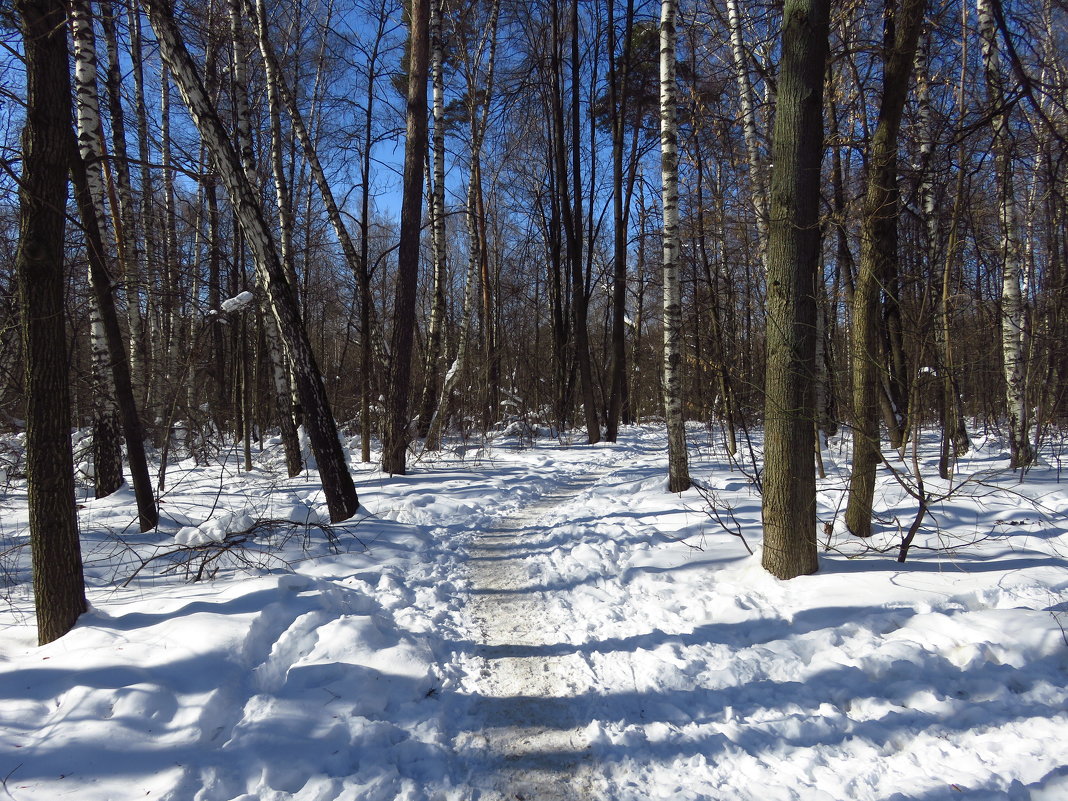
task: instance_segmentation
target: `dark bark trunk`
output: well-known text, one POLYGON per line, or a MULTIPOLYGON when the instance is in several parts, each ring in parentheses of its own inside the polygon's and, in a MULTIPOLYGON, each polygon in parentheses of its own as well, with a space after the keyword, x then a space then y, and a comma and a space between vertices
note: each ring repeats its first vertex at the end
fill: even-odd
POLYGON ((408 420, 410 400, 411 364, 415 325, 415 306, 418 271, 423 193, 423 171, 426 159, 427 141, 427 84, 429 57, 429 0, 414 0, 411 7, 409 73, 406 116, 407 122, 400 237, 398 251, 398 272, 394 305, 390 372, 387 399, 388 409, 383 441, 382 469, 389 474, 404 474, 406 470, 406 453, 409 440, 408 420))
POLYGON ((588 329, 588 304, 583 255, 583 189, 579 135, 580 121, 579 102, 580 98, 579 27, 578 0, 571 0, 571 130, 572 140, 571 155, 572 207, 573 221, 570 229, 569 248, 573 299, 572 303, 575 351, 589 444, 596 444, 601 438, 592 370, 588 329))
MULTIPOLYGON (((923 18, 924 0, 903 0, 896 8, 888 6, 884 26, 888 47, 884 72, 884 87, 878 123, 869 148, 869 170, 861 234, 861 260, 853 300, 852 364, 853 372, 853 461, 845 520, 847 528, 858 537, 870 537, 876 468, 881 458, 878 411, 882 369, 879 340, 880 318, 879 314, 880 294, 897 271, 897 229, 899 213, 899 196, 897 184, 897 146, 898 132, 911 77, 923 18)), ((901 409, 891 410, 895 428, 900 428, 897 419, 901 409)))
POLYGON ((610 391, 605 436, 607 441, 615 443, 627 393, 626 332, 627 230, 628 218, 624 195, 623 147, 632 25, 634 11, 633 0, 628 0, 626 14, 624 42, 621 64, 622 70, 616 68, 616 38, 613 0, 608 0, 609 50, 609 98, 612 132, 613 227, 613 271, 610 391))
POLYGON ((86 607, 74 488, 73 463, 70 434, 70 396, 64 314, 63 248, 68 167, 72 135, 71 96, 64 5, 56 0, 20 0, 17 4, 24 38, 27 84, 27 103, 20 194, 20 238, 16 257, 26 389, 26 467, 33 576, 39 643, 45 645, 69 631, 86 607))
POLYGON ((823 149, 823 82, 828 43, 829 0, 787 0, 784 10, 781 63, 773 140, 767 278, 767 350, 763 506, 764 540, 762 566, 781 580, 812 573, 818 569, 816 538, 816 491, 814 470, 816 314, 815 274, 818 266, 820 238, 818 219, 821 162, 823 149))
POLYGON ((127 353, 123 340, 115 304, 111 277, 107 269, 102 238, 86 175, 85 164, 78 152, 73 132, 69 138, 70 154, 70 170, 86 240, 92 287, 104 330, 123 432, 126 440, 127 454, 138 511, 141 532, 152 530, 158 523, 158 513, 144 449, 144 434, 134 398, 127 353))

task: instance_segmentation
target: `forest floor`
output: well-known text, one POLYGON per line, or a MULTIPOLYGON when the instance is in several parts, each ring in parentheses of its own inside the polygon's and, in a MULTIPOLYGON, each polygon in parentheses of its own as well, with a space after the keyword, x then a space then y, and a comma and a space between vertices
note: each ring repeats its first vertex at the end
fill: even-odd
MULTIPOLYGON (((542 437, 508 435, 419 457, 407 476, 385 477, 374 466, 352 463, 363 508, 352 522, 330 528, 314 471, 286 480, 277 443, 268 443, 245 473, 233 452, 202 466, 189 460, 170 466, 159 531, 139 535, 132 492, 78 501, 91 611, 60 641, 36 648, 29 575, 25 484, 9 466, 0 501, 0 799, 169 799, 173 801, 454 801, 631 799, 887 799, 1064 799, 1068 789, 1068 475, 1062 475, 1063 450, 1055 443, 1024 479, 1008 471, 1003 442, 979 435, 952 483, 937 479, 937 440, 924 438, 917 458, 931 506, 907 562, 897 563, 897 544, 917 512, 910 463, 887 454, 898 476, 881 467, 875 538, 861 544, 841 532, 849 445, 833 439, 822 453, 828 476, 819 482, 820 573, 780 583, 760 568, 760 501, 749 451, 733 462, 716 431, 690 428, 691 471, 704 490, 666 493, 665 437, 659 426, 625 428, 619 443, 588 446, 542 437)), ((13 464, 21 441, 0 442, 0 460, 13 464)))

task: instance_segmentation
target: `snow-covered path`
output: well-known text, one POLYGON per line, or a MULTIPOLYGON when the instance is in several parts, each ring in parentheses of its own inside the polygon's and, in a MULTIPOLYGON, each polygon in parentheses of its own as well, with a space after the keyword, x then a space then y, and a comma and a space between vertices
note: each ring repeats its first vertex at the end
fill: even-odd
POLYGON ((553 653, 561 633, 575 624, 550 605, 551 588, 539 584, 527 566, 537 537, 545 533, 543 521, 547 513, 574 497, 580 486, 567 484, 474 537, 468 554, 468 600, 471 617, 479 633, 469 665, 479 672, 466 680, 475 707, 469 730, 458 733, 456 747, 459 760, 469 758, 482 769, 470 777, 471 788, 487 801, 523 798, 545 801, 567 801, 594 798, 592 773, 588 765, 589 744, 575 706, 575 697, 595 689, 594 676, 578 653, 553 653))

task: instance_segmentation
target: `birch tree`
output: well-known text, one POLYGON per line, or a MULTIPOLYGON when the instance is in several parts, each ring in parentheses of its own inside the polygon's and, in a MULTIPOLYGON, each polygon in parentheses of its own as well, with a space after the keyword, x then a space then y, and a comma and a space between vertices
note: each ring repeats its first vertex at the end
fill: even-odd
POLYGON ((678 151, 676 65, 675 53, 678 0, 662 0, 660 34, 660 124, 663 232, 663 249, 662 266, 664 290, 663 323, 663 341, 664 403, 668 437, 668 491, 682 492, 691 487, 681 395, 682 330, 681 293, 679 275, 680 247, 679 228, 678 151))
POLYGON ((768 224, 767 171, 760 149, 754 93, 750 76, 749 59, 744 40, 744 28, 742 16, 737 0, 726 0, 732 54, 738 91, 742 125, 748 162, 751 204, 755 214, 758 237, 758 250, 761 263, 766 268, 768 224))
MULTIPOLYGON (((280 332, 272 314, 263 315, 264 330, 274 403, 286 458, 287 472, 290 477, 298 475, 303 468, 297 425, 291 404, 292 392, 280 332)), ((246 63, 249 53, 244 44, 241 0, 229 0, 232 48, 232 71, 236 138, 243 169, 250 185, 255 186, 258 178, 252 141, 250 109, 247 94, 248 81, 246 63)), ((271 135, 271 164, 275 190, 279 237, 279 257, 283 271, 291 282, 296 281, 293 265, 293 223, 285 176, 281 161, 282 151, 277 83, 267 80, 271 135)), ((262 273, 257 271, 257 279, 261 284, 262 273)))
POLYGON ((978 25, 983 67, 991 109, 991 120, 998 199, 1000 234, 999 258, 1002 266, 1001 299, 1001 324, 1002 360, 1012 469, 1026 467, 1034 461, 1036 455, 1030 440, 1030 412, 1026 395, 1026 321, 1027 310, 1022 286, 1025 275, 1016 229, 1016 209, 1012 157, 1012 137, 1009 125, 1011 108, 1006 101, 992 0, 977 0, 978 25))
POLYGON ((460 56, 466 76, 470 139, 470 166, 466 196, 465 217, 468 242, 468 258, 456 354, 445 375, 440 396, 428 426, 427 445, 435 444, 445 423, 449 401, 460 381, 468 362, 476 290, 482 261, 483 240, 478 223, 478 198, 481 193, 481 153, 489 121, 490 103, 494 92, 497 45, 497 35, 500 6, 499 0, 493 0, 489 19, 475 48, 461 47, 460 56), (478 77, 483 65, 485 57, 485 82, 480 87, 478 77))
MULTIPOLYGON (((87 163, 87 177, 97 219, 104 220, 103 138, 100 121, 97 79, 97 56, 90 0, 73 0, 69 9, 74 48, 74 78, 76 97, 76 115, 79 149, 82 157, 87 163)), ((90 299, 90 339, 92 394, 94 408, 93 431, 94 491, 98 499, 116 491, 124 482, 121 454, 120 423, 115 389, 99 305, 94 294, 90 299)), ((89 284, 93 290, 93 277, 90 273, 89 284)))
MULTIPOLYGON (((430 67, 432 87, 432 114, 434 123, 432 136, 429 215, 431 226, 431 245, 433 272, 430 319, 428 328, 423 392, 419 418, 419 436, 426 437, 434 414, 439 388, 440 365, 443 355, 443 333, 446 309, 446 283, 447 279, 445 237, 445 165, 444 40, 443 7, 442 0, 430 0, 430 67)), ((425 446, 432 449, 436 447, 436 442, 428 441, 425 446)))
MULTIPOLYGON (((118 321, 112 279, 100 229, 104 219, 103 144, 97 88, 97 63, 91 8, 87 0, 78 0, 71 9, 75 46, 75 75, 77 118, 77 153, 72 152, 69 158, 87 245, 89 272, 93 361, 98 373, 98 392, 109 394, 105 402, 95 397, 98 413, 105 411, 103 443, 94 445, 94 454, 111 470, 109 493, 123 483, 119 429, 124 433, 141 530, 148 531, 158 524, 158 514, 144 450, 143 432, 133 393, 127 352, 118 321)), ((97 478, 97 492, 101 490, 101 481, 97 478)))

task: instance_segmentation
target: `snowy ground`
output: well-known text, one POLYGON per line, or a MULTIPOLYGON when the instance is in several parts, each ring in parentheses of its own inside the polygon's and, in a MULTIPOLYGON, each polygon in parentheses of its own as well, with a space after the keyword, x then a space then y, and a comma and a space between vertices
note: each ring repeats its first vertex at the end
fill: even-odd
MULTIPOLYGON (((627 428, 617 445, 566 447, 557 441, 500 439, 489 449, 459 448, 417 461, 410 476, 391 478, 354 463, 363 509, 360 521, 337 528, 334 548, 316 526, 275 526, 210 562, 178 563, 174 547, 226 541, 264 519, 320 523, 326 510, 313 475, 286 481, 273 449, 246 475, 233 459, 201 469, 187 463, 170 468, 160 533, 139 535, 131 492, 81 505, 91 612, 61 641, 37 649, 26 565, 24 484, 10 477, 0 511, 0 799, 169 799, 173 801, 561 799, 1068 799, 1068 482, 1055 453, 1018 483, 997 440, 982 438, 960 468, 953 496, 936 503, 906 564, 897 564, 895 544, 913 519, 916 503, 887 474, 880 488, 878 535, 867 553, 837 530, 848 456, 835 441, 825 450, 819 514, 826 527, 820 574, 783 583, 759 568, 759 499, 745 472, 728 464, 718 436, 691 428, 691 472, 708 488, 723 526, 711 519, 698 492, 665 493, 664 437, 657 427, 627 428), (736 525, 757 554, 725 530, 736 525), (185 582, 200 570, 214 581, 185 582)), ((927 492, 946 492, 930 458, 921 459, 927 492)))

